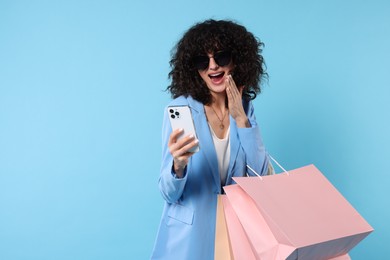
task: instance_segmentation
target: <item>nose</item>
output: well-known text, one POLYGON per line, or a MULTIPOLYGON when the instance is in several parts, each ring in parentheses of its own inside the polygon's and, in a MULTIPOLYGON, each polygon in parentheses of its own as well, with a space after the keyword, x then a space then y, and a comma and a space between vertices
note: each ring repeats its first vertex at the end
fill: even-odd
POLYGON ((217 63, 215 62, 214 57, 209 57, 209 69, 214 70, 215 70, 219 67, 217 63))

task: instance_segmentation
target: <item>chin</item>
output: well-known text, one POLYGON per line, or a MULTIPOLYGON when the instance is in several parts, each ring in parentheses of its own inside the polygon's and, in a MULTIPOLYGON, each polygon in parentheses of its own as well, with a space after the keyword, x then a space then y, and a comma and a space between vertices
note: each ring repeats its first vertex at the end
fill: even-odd
POLYGON ((210 91, 216 93, 221 94, 223 94, 221 93, 226 94, 226 87, 224 86, 212 86, 214 87, 210 88, 210 91))

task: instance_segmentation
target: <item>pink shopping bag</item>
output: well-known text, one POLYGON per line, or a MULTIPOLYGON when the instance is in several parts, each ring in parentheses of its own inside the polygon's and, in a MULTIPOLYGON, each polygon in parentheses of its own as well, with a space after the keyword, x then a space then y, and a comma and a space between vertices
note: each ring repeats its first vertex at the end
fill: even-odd
POLYGON ((225 221, 229 237, 231 256, 232 254, 232 259, 241 260, 239 259, 252 260, 256 260, 255 255, 244 229, 243 228, 229 201, 225 195, 220 195, 221 200, 223 205, 223 209, 225 214, 225 221))
MULTIPOLYGON (((348 252, 370 233, 374 230, 321 173, 313 164, 289 172, 289 174, 280 174, 261 177, 240 177, 234 178, 237 184, 224 187, 227 202, 224 201, 226 219, 230 240, 235 236, 231 233, 245 234, 247 241, 245 246, 251 249, 254 259, 320 259, 349 259, 348 252)), ((234 256, 242 251, 232 240, 231 245, 234 256)))

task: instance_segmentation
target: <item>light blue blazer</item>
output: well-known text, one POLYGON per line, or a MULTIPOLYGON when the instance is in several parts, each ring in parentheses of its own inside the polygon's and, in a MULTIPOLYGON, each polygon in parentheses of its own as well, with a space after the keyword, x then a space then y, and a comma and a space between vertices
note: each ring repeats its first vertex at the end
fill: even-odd
MULTIPOLYGON (((173 100, 169 105, 188 105, 191 109, 199 143, 200 151, 191 157, 187 166, 184 177, 180 179, 176 178, 172 171, 173 159, 168 148, 169 135, 172 131, 166 109, 164 116, 162 132, 162 145, 163 145, 161 170, 158 185, 165 202, 164 209, 151 259, 209 260, 214 259, 214 248, 217 195, 222 192, 217 157, 205 112, 203 104, 190 97, 181 96, 173 100)), ((255 118, 252 102, 245 102, 244 108, 251 125, 251 128, 237 128, 234 118, 230 117, 230 160, 226 182, 226 186, 233 183, 232 176, 243 176, 247 173, 246 164, 264 176, 267 172, 269 160, 261 138, 260 131, 255 118)), ((248 174, 253 175, 249 170, 248 174)))

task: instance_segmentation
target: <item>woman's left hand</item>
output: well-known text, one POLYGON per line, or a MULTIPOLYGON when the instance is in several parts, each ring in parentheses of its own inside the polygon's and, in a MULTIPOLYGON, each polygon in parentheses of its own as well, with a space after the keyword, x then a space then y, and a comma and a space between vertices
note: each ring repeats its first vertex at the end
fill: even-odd
POLYGON ((228 104, 229 114, 233 117, 236 122, 237 126, 241 128, 248 127, 250 127, 250 125, 242 104, 242 94, 244 86, 238 88, 235 83, 231 75, 228 75, 225 80, 226 91, 228 99, 228 104))

